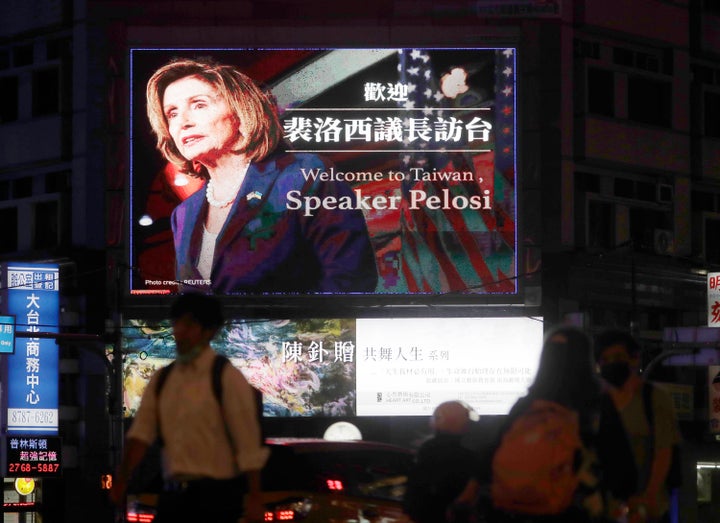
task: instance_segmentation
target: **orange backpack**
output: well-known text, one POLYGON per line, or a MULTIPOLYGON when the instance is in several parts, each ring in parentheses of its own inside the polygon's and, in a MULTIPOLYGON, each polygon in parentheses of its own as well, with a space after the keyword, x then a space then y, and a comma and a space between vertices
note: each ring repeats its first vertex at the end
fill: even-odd
POLYGON ((502 438, 493 458, 492 467, 491 497, 494 507, 507 512, 534 515, 554 515, 562 513, 572 505, 580 481, 578 472, 583 452, 583 446, 580 436, 578 414, 555 402, 543 400, 533 400, 528 408, 516 418, 502 438))

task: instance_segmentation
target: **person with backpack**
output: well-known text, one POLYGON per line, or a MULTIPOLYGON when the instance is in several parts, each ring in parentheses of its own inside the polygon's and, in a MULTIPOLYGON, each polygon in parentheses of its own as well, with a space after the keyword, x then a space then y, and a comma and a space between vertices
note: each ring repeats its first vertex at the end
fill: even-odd
POLYGON ((469 498, 476 495, 481 516, 491 522, 554 522, 581 523, 591 521, 605 521, 606 515, 600 468, 595 452, 601 394, 601 385, 595 369, 590 338, 581 330, 571 326, 560 326, 549 331, 544 338, 537 374, 526 395, 517 401, 500 427, 496 442, 482 453, 481 464, 476 476, 457 501, 466 504, 469 498))
POLYGON ((630 333, 616 329, 608 329, 595 336, 594 351, 601 375, 608 388, 610 397, 617 413, 610 409, 604 409, 601 421, 602 425, 606 425, 606 418, 619 414, 622 426, 630 440, 633 458, 637 466, 636 492, 628 498, 628 507, 646 522, 670 522, 669 506, 671 489, 679 486, 679 457, 677 453, 681 439, 673 403, 670 394, 660 386, 644 379, 640 373, 640 345, 630 333))
POLYGON ((151 445, 159 438, 162 446, 164 486, 159 498, 155 523, 209 522, 218 523, 236 523, 243 514, 247 522, 263 522, 264 512, 260 497, 260 473, 270 452, 262 445, 256 393, 239 370, 231 365, 220 365, 210 343, 224 322, 221 303, 212 296, 196 293, 187 293, 179 296, 172 305, 170 312, 176 346, 176 359, 168 370, 161 369, 152 376, 145 391, 133 422, 127 433, 122 459, 114 478, 110 499, 118 505, 122 503, 129 479, 151 445), (220 402, 213 374, 220 372, 220 402), (243 506, 247 493, 247 507, 243 506))

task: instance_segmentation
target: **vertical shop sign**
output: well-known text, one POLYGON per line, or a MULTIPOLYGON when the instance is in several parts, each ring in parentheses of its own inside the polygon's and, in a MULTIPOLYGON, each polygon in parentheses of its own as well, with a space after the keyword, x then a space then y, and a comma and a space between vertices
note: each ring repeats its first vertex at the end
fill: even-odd
POLYGON ((7 356, 7 433, 56 435, 58 431, 58 400, 59 360, 56 340, 46 337, 32 337, 31 333, 57 333, 59 320, 59 266, 51 264, 12 263, 6 265, 4 282, 6 290, 8 313, 16 318, 15 353, 7 356))

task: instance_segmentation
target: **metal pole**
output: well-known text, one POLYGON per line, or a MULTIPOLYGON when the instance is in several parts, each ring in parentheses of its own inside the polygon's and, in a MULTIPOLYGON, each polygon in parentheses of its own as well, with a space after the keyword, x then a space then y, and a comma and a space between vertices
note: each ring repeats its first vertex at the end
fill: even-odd
MULTIPOLYGON (((114 275, 115 279, 112 316, 113 340, 111 386, 111 412, 110 416, 111 422, 112 448, 112 473, 116 471, 122 459, 124 440, 123 411, 123 361, 121 327, 122 323, 121 308, 121 291, 122 279, 120 266, 116 263, 114 275)), ((115 522, 120 523, 126 522, 126 508, 123 504, 115 508, 115 522)))

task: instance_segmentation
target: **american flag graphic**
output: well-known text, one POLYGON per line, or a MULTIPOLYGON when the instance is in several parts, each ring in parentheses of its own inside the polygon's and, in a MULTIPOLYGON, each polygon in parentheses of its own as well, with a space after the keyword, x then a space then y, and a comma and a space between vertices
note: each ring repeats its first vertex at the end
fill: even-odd
POLYGON ((403 187, 405 205, 401 218, 402 246, 400 260, 400 269, 409 293, 516 293, 516 281, 515 175, 515 49, 499 49, 494 52, 494 93, 476 91, 468 77, 469 91, 452 99, 447 97, 440 90, 440 79, 443 72, 434 69, 430 51, 417 49, 403 49, 398 52, 399 81, 408 86, 408 100, 402 104, 408 118, 428 117, 432 120, 448 117, 460 117, 466 123, 477 117, 492 123, 491 140, 480 143, 454 143, 451 147, 430 141, 405 144, 408 152, 402 155, 401 161, 406 171, 415 166, 429 172, 474 172, 473 182, 442 180, 438 177, 419 181, 406 178, 403 187), (475 210, 451 205, 436 209, 425 206, 410 208, 407 197, 410 190, 423 190, 430 196, 436 196, 454 201, 468 201, 472 197, 488 196, 492 204, 490 209, 475 210))

